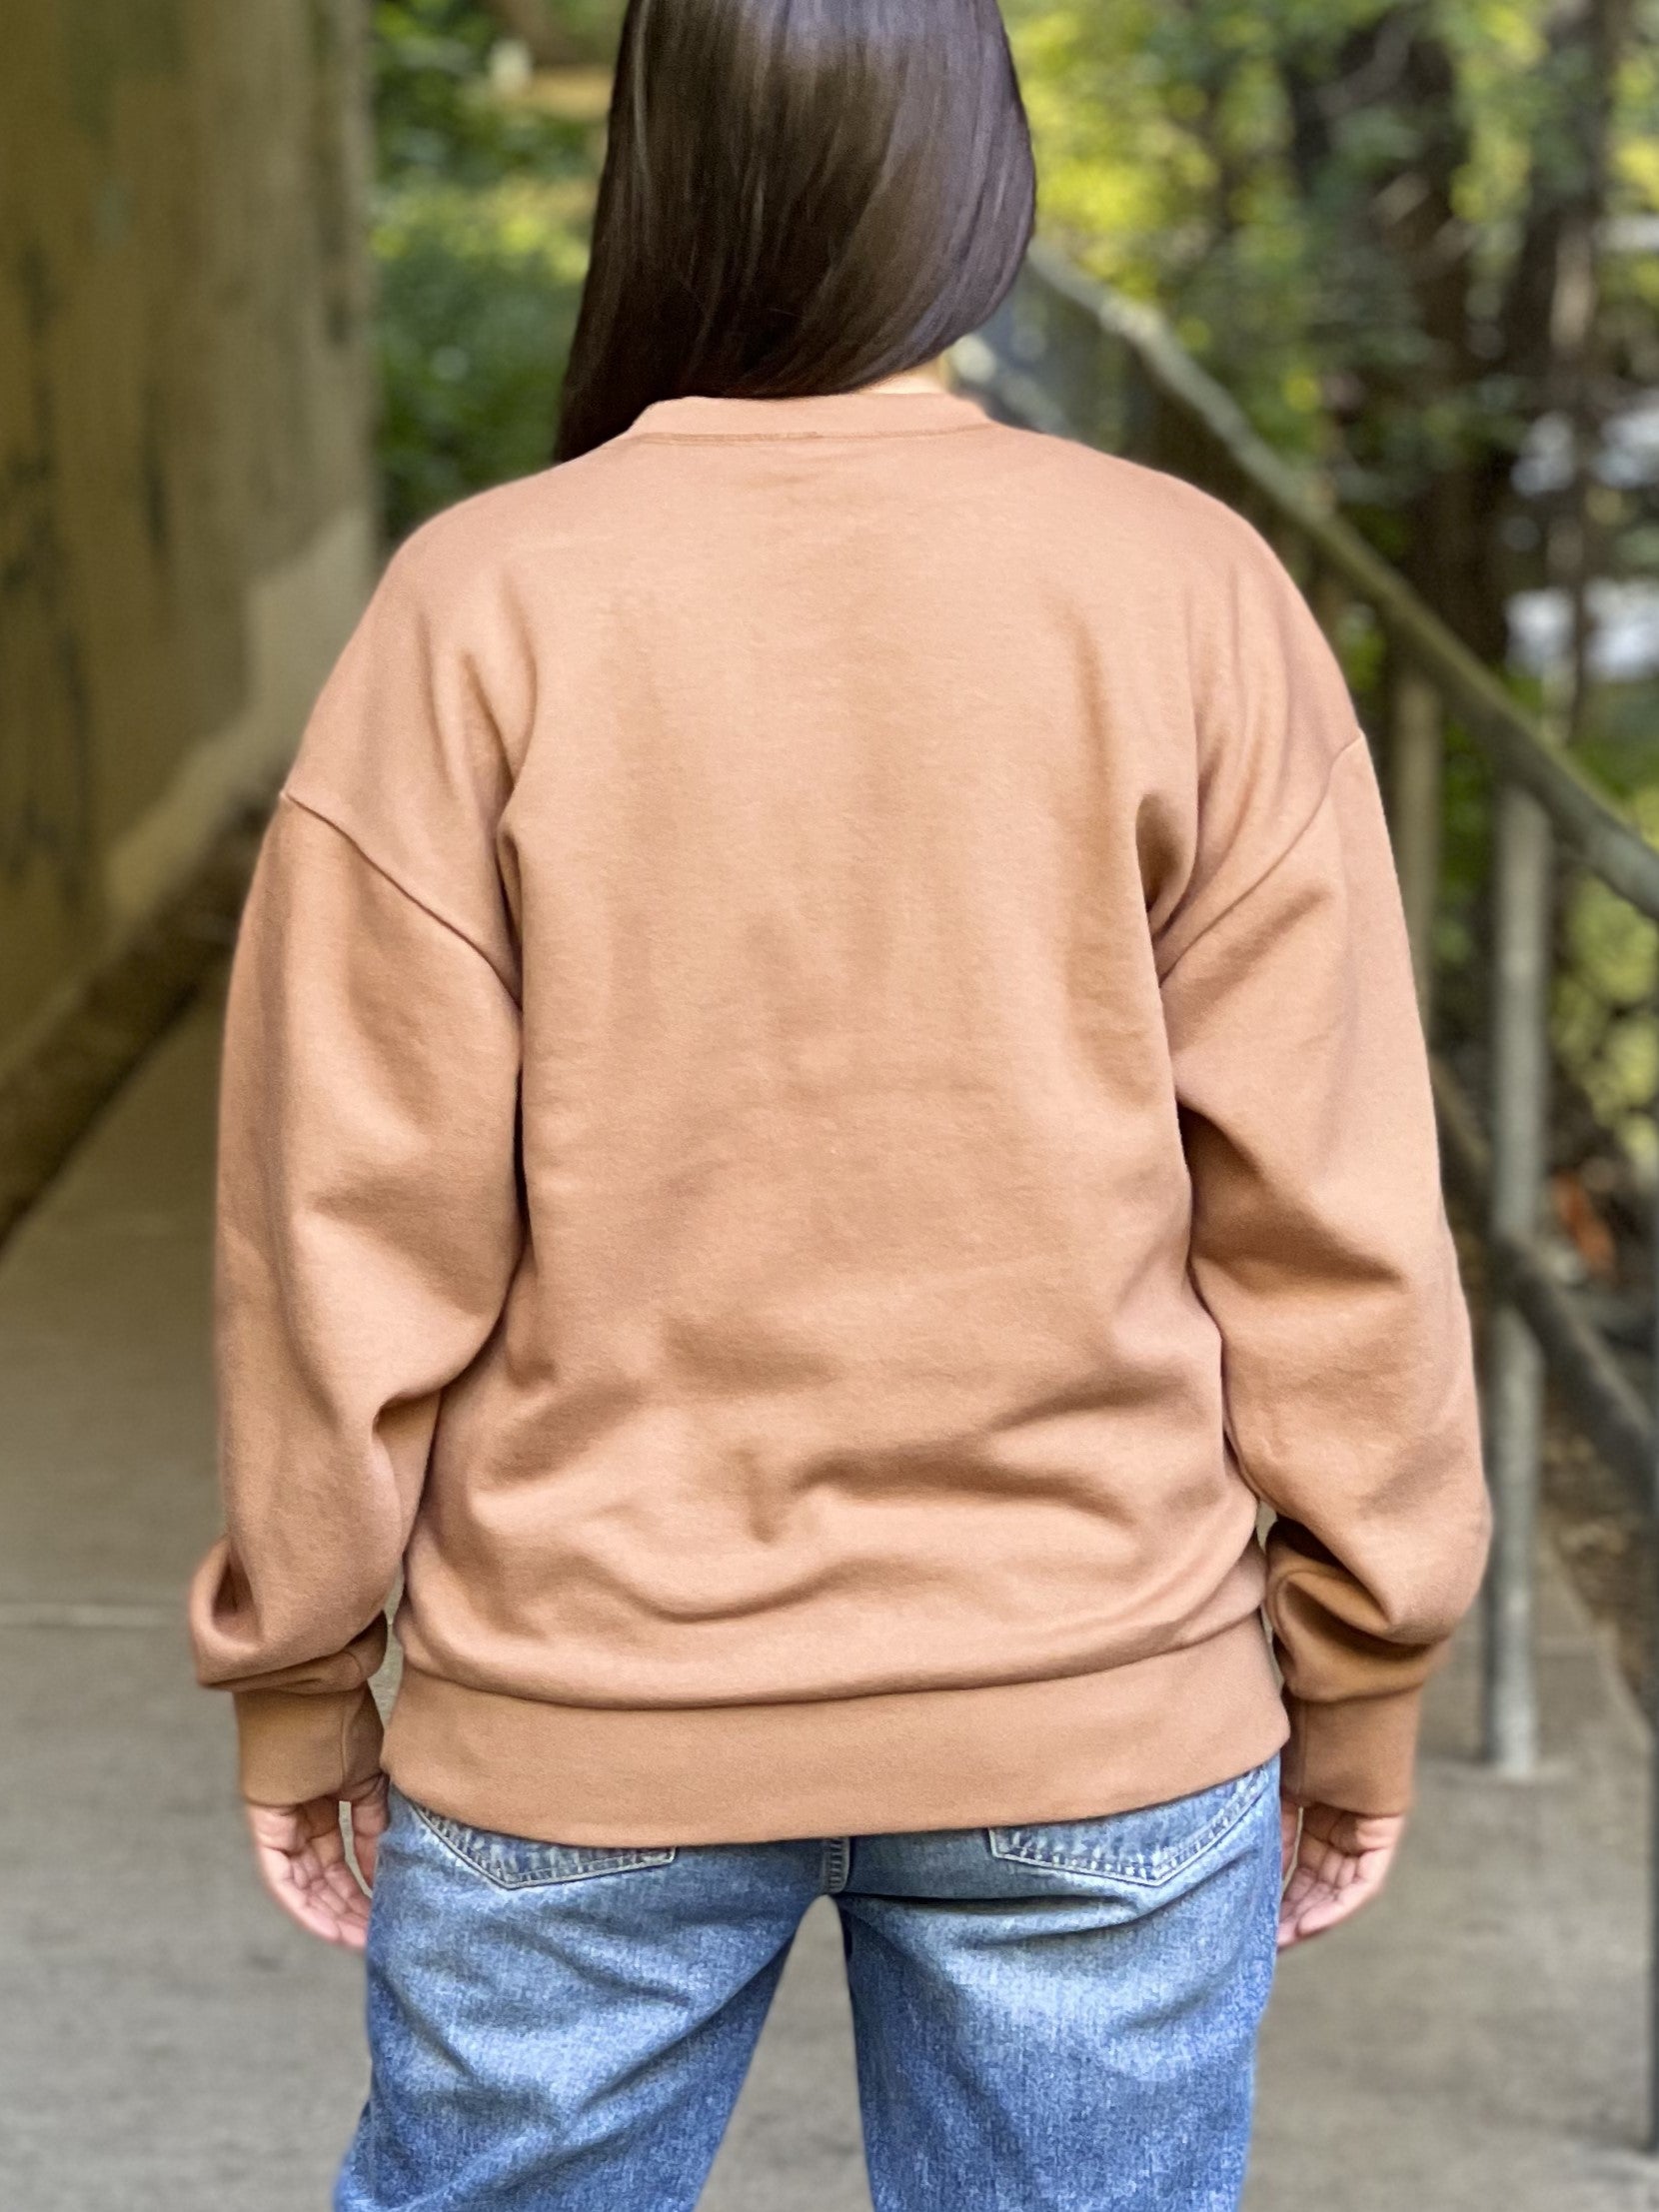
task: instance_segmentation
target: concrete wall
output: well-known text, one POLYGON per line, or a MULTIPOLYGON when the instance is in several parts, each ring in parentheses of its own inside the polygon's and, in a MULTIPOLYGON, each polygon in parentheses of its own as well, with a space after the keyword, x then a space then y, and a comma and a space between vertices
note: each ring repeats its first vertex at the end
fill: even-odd
POLYGON ((368 300, 361 217, 366 159, 364 0, 28 0, 0 22, 0 1074, 23 1058, 73 998, 79 982, 188 871, 229 812, 273 783, 369 584, 375 553, 369 450, 368 300))

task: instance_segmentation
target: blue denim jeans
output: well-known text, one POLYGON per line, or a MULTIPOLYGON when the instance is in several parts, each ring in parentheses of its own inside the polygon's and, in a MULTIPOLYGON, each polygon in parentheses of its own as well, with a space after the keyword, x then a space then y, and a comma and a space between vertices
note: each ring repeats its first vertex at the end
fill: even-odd
POLYGON ((395 1796, 374 1897, 367 1957, 372 2089, 335 2195, 340 2212, 690 2212, 703 2189, 799 1922, 817 1896, 832 1895, 841 1919, 867 2165, 875 2212, 1223 2212, 1239 2202, 1249 2136, 1255 2038, 1272 1977, 1280 1860, 1276 1757, 1240 1777, 1171 1802, 1099 1818, 1029 1825, 668 1849, 571 1847, 483 1832, 395 1796))

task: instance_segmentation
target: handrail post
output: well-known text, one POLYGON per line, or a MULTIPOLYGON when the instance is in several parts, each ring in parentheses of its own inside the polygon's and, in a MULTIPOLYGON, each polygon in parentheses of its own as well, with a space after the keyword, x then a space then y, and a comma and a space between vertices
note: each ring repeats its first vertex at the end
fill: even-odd
POLYGON ((1433 935, 1441 864, 1444 709, 1438 688, 1396 650, 1390 688, 1387 764, 1393 844, 1424 1032, 1431 1030, 1433 1011, 1433 935))
POLYGON ((1520 1776, 1534 1771, 1539 1750, 1534 1659, 1535 1565, 1544 1374, 1541 1350, 1519 1311, 1505 1265, 1505 1246, 1536 1236, 1546 1158, 1552 842, 1547 815, 1530 794, 1506 779, 1496 793, 1491 1101, 1492 1162, 1488 1230, 1492 1277, 1486 1331, 1486 1460, 1493 1493, 1495 1529, 1486 1587, 1484 1734, 1486 1758, 1503 1773, 1520 1776))

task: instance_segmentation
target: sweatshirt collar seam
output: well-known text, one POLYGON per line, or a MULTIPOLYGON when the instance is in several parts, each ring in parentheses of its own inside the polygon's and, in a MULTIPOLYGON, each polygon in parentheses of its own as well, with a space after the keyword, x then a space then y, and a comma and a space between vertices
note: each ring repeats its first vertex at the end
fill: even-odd
POLYGON ((983 422, 858 429, 742 430, 711 427, 702 430, 682 429, 633 428, 622 435, 642 440, 679 443, 735 442, 801 442, 841 443, 951 436, 993 429, 998 426, 988 420, 983 422))

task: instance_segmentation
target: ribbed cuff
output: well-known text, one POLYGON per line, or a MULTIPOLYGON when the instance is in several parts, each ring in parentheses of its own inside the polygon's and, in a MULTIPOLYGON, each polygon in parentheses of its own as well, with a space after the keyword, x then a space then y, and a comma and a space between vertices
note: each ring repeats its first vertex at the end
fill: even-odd
POLYGON ((1281 1792, 1298 1804, 1319 1803, 1366 1815, 1397 1815, 1408 1811, 1413 1800, 1415 1757, 1422 1698, 1420 1685, 1403 1690, 1330 1702, 1310 1702, 1285 1694, 1291 1732, 1281 1756, 1281 1792))
POLYGON ((289 1806, 322 1797, 342 1797, 351 1786, 370 1780, 380 1769, 382 1722, 372 1693, 366 1682, 348 1691, 317 1693, 262 1689, 235 1692, 241 1793, 248 1802, 289 1806))

